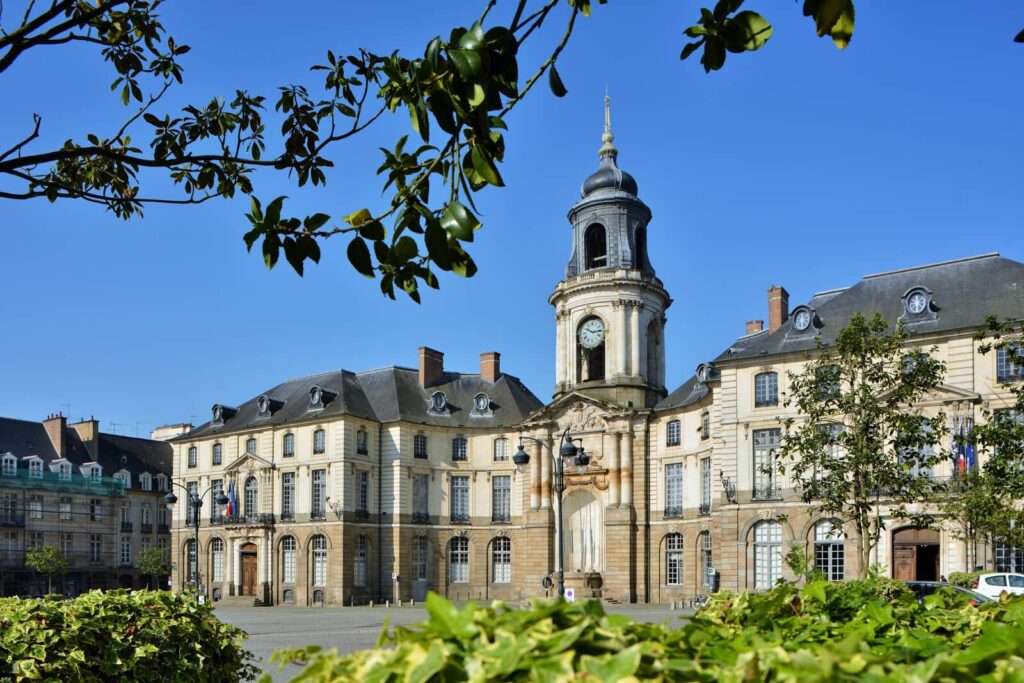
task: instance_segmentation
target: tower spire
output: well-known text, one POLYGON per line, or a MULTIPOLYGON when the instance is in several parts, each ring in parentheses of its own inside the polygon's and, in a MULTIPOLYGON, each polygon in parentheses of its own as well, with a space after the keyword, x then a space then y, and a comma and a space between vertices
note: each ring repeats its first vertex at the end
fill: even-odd
POLYGON ((603 157, 608 156, 617 157, 617 148, 613 145, 614 137, 611 127, 610 100, 606 85, 606 92, 604 100, 604 131, 602 137, 603 143, 599 151, 599 156, 603 157))

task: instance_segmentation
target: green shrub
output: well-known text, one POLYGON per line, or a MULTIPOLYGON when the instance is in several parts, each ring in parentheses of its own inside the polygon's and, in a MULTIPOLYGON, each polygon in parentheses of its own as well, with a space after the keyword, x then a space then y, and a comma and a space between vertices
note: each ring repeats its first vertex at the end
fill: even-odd
POLYGON ((949 576, 949 583, 958 586, 970 589, 974 587, 979 578, 981 572, 952 572, 949 576))
POLYGON ((564 681, 675 680, 737 683, 755 681, 887 681, 1024 681, 1024 600, 1009 600, 976 608, 950 591, 941 591, 919 603, 913 595, 875 577, 867 581, 836 583, 813 580, 801 588, 783 584, 763 594, 718 594, 683 626, 637 623, 622 615, 606 615, 598 602, 567 603, 535 601, 529 610, 512 609, 499 602, 485 608, 471 604, 459 609, 432 593, 426 603, 431 620, 414 627, 399 627, 382 635, 377 648, 344 655, 314 647, 276 653, 272 660, 283 663, 308 661, 309 667, 293 681, 377 683, 383 681, 564 681))
POLYGON ((239 643, 246 633, 216 619, 210 606, 198 604, 194 597, 161 591, 92 591, 69 601, 53 596, 40 599, 0 598, 0 679, 62 681, 187 681, 221 683, 255 677, 258 672, 249 662, 251 656, 239 643))

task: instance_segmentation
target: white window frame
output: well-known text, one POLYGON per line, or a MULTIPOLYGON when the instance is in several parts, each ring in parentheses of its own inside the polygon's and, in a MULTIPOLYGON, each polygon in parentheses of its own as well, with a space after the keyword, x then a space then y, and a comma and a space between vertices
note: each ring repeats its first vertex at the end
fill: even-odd
POLYGON ((449 543, 449 553, 450 579, 451 583, 469 583, 469 538, 462 536, 456 536, 451 539, 449 543))
POLYGON ((317 534, 310 540, 310 544, 312 559, 312 586, 320 588, 327 586, 327 540, 325 536, 321 534, 317 534))
POLYGON ((822 573, 827 581, 836 582, 844 580, 845 576, 845 551, 844 544, 845 538, 840 520, 826 519, 816 523, 814 530, 815 535, 814 552, 815 568, 822 573))
POLYGON ((459 475, 450 477, 449 487, 450 507, 450 519, 454 521, 470 521, 470 477, 467 475, 459 475))
POLYGON ((492 583, 499 584, 507 584, 512 582, 512 556, 511 539, 507 537, 495 537, 492 542, 492 583))
POLYGON ((499 437, 494 439, 493 452, 493 462, 505 462, 509 460, 508 448, 509 440, 505 437, 499 437))
POLYGON ((511 491, 512 487, 510 475, 494 475, 492 478, 492 523, 506 523, 511 522, 511 491))
POLYGON ((326 453, 326 429, 319 427, 313 431, 313 444, 312 451, 313 455, 321 455, 326 453))
POLYGON ((684 538, 682 534, 678 533, 672 533, 666 536, 665 541, 666 585, 675 586, 683 585, 684 573, 684 538))
POLYGON ((216 582, 222 582, 224 579, 224 564, 225 544, 222 538, 216 537, 211 540, 210 550, 211 554, 211 581, 216 582))
POLYGON ((672 419, 666 425, 666 446, 670 447, 681 446, 681 422, 677 419, 672 419))
POLYGON ((356 545, 353 570, 354 575, 353 580, 354 587, 366 587, 367 583, 368 540, 366 534, 359 534, 356 539, 356 545))
POLYGON ((753 528, 754 540, 755 590, 767 590, 772 588, 782 576, 782 526, 780 522, 773 520, 763 520, 756 523, 753 528))
POLYGON ((778 406, 779 398, 778 373, 772 371, 757 373, 754 378, 754 404, 755 408, 778 406))
POLYGON ((282 582, 288 584, 294 584, 296 571, 296 554, 297 542, 295 536, 286 536, 281 540, 282 558, 282 582))
POLYGON ((464 436, 453 436, 452 443, 452 456, 451 458, 453 462, 464 462, 468 460, 468 439, 464 436))
POLYGON ((11 454, 7 454, 2 457, 2 476, 13 477, 17 475, 17 458, 11 454))
POLYGON ((37 458, 33 458, 28 461, 28 468, 29 478, 36 479, 43 479, 43 464, 41 459, 37 458))
POLYGON ((675 462, 665 464, 665 503, 664 514, 668 517, 681 517, 683 513, 684 469, 682 462, 675 462))

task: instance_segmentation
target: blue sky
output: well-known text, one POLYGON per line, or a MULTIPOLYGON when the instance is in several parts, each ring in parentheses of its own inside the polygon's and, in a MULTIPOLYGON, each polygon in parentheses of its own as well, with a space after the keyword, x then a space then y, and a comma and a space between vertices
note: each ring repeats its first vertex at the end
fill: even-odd
MULTIPOLYGON (((37 420, 56 410, 100 418, 102 429, 134 434, 168 422, 205 421, 212 403, 238 404, 287 378, 331 369, 415 365, 420 344, 443 350, 447 369, 477 372, 480 351, 500 350, 504 370, 521 377, 542 400, 550 397, 554 381, 554 319, 547 300, 570 255, 567 210, 578 199, 580 182, 597 167, 605 85, 610 89, 620 165, 637 177, 641 197, 655 213, 649 234, 652 262, 674 299, 666 332, 670 389, 741 334, 747 319, 767 318, 767 287, 784 284, 796 306, 818 291, 852 284, 864 274, 993 251, 1024 261, 1022 197, 1024 47, 1011 39, 1024 25, 1024 5, 1000 2, 860 2, 855 39, 844 53, 817 37, 796 3, 747 2, 775 23, 775 35, 760 53, 730 56, 723 72, 706 76, 696 61, 678 62, 683 30, 698 14, 699 3, 613 0, 581 23, 558 65, 570 95, 559 100, 541 85, 511 116, 503 189, 488 189, 477 198, 486 225, 471 248, 481 272, 471 280, 445 276, 440 292, 426 292, 423 305, 382 299, 376 284, 349 270, 342 241, 325 242, 323 263, 301 279, 283 265, 271 272, 243 246, 245 199, 187 208, 150 208, 144 218, 125 222, 86 204, 0 203, 0 415, 37 420)), ((165 4, 164 24, 179 42, 190 44, 185 83, 164 108, 231 95, 237 87, 270 95, 282 83, 320 81, 305 70, 329 49, 346 54, 361 46, 419 54, 430 37, 475 20, 482 2, 293 3, 284 14, 279 3, 185 3, 165 4)), ((29 131, 32 111, 44 116, 44 143, 116 129, 125 112, 108 90, 111 75, 87 49, 56 47, 24 58, 6 74, 0 107, 0 147, 29 131)), ((380 209, 379 151, 409 129, 401 114, 338 151, 327 189, 299 190, 282 177, 257 176, 258 195, 289 194, 291 210, 341 215, 363 206, 380 209)), ((561 29, 555 17, 523 55, 522 73, 529 73, 561 29)))

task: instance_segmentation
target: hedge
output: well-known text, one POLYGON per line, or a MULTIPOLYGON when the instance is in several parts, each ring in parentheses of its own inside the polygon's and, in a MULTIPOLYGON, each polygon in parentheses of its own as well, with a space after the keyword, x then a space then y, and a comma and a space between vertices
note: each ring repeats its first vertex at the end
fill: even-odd
POLYGON ((186 681, 220 683, 254 678, 259 672, 250 663, 252 656, 239 643, 246 633, 215 618, 209 605, 201 605, 190 595, 181 595, 163 591, 93 591, 69 600, 54 596, 37 599, 0 598, 0 680, 95 681, 186 681))
POLYGON ((982 572, 952 572, 949 576, 949 582, 954 585, 970 589, 974 588, 982 572))
POLYGON ((426 598, 430 621, 383 633, 377 648, 344 655, 314 647, 276 652, 271 661, 309 663, 305 671, 292 680, 323 683, 403 681, 409 683, 432 681, 699 681, 731 683, 758 681, 859 681, 901 683, 905 681, 1024 681, 1024 600, 1011 600, 974 607, 949 589, 928 597, 922 603, 892 580, 835 583, 813 581, 800 588, 785 584, 763 594, 719 594, 687 623, 682 625, 636 623, 624 615, 606 615, 600 603, 533 602, 530 609, 513 609, 499 601, 486 608, 472 604, 459 609, 433 593, 426 598))

